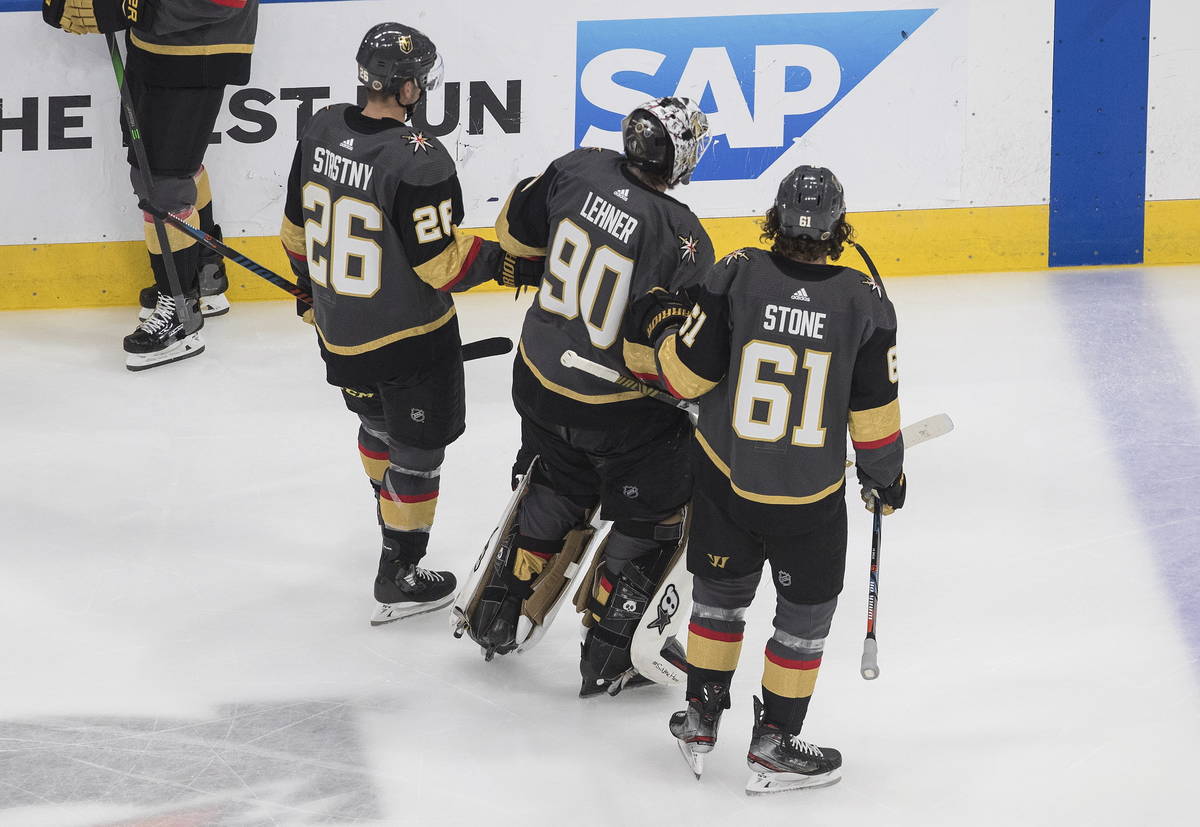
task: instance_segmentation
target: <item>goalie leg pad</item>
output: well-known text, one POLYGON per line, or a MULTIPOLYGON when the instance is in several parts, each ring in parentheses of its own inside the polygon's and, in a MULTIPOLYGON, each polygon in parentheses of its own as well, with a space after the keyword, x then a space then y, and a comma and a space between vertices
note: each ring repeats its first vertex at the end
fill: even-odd
POLYGON ((589 626, 581 652, 580 670, 583 681, 580 695, 585 696, 601 691, 631 669, 630 646, 634 633, 662 579, 684 534, 684 521, 674 516, 667 521, 656 523, 641 521, 617 521, 603 550, 603 561, 596 571, 591 594, 586 605, 585 625, 589 626))

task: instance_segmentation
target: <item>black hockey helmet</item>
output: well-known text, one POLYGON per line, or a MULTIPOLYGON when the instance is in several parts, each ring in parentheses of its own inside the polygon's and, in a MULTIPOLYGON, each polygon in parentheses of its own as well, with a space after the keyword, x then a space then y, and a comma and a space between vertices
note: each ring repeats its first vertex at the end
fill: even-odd
POLYGON ((669 186, 688 183, 695 168, 711 142, 707 117, 694 102, 687 98, 667 97, 650 101, 633 110, 622 122, 624 152, 630 164, 666 177, 669 186))
POLYGON ((437 89, 442 80, 442 61, 431 39, 415 28, 394 22, 385 22, 373 26, 365 35, 357 52, 358 76, 360 82, 374 92, 399 93, 405 81, 412 79, 423 92, 437 89))
POLYGON ((779 233, 784 236, 805 238, 814 241, 828 240, 846 212, 842 184, 828 168, 803 165, 798 167, 783 179, 779 188, 775 204, 778 214, 779 233))

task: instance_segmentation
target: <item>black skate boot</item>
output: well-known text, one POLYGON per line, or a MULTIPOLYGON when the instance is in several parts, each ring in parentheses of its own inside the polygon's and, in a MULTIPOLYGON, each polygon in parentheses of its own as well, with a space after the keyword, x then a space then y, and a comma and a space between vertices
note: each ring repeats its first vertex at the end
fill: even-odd
POLYGON ((374 584, 374 594, 378 604, 370 621, 372 626, 384 625, 403 618, 434 611, 450 604, 453 600, 457 582, 453 574, 447 571, 431 571, 411 563, 402 563, 381 558, 379 573, 374 584))
MULTIPOLYGON (((207 318, 223 315, 229 311, 230 305, 225 293, 228 289, 228 280, 226 275, 224 258, 218 253, 201 244, 198 254, 199 260, 197 281, 198 285, 200 314, 207 318)), ((139 296, 139 319, 145 320, 152 313, 157 301, 158 288, 154 284, 141 289, 139 296)), ((210 235, 219 240, 223 240, 222 230, 215 225, 210 235)))
POLYGON ((754 700, 756 723, 746 761, 752 772, 746 786, 746 794, 753 795, 781 792, 796 789, 830 786, 841 780, 842 755, 837 750, 830 748, 819 748, 801 739, 799 732, 789 733, 772 723, 764 721, 762 703, 756 696, 754 700))
POLYGON ((687 708, 673 714, 669 722, 669 729, 676 738, 680 750, 698 780, 703 772, 704 756, 715 747, 721 714, 730 707, 729 688, 723 684, 711 682, 702 685, 700 698, 689 698, 687 708))
POLYGON ((157 298, 154 310, 148 317, 141 321, 133 333, 125 337, 123 344, 127 354, 126 365, 129 370, 138 371, 196 356, 203 352, 205 347, 199 332, 203 325, 203 319, 197 311, 196 300, 193 296, 186 300, 192 303, 194 329, 187 330, 179 318, 174 298, 160 293, 157 298))

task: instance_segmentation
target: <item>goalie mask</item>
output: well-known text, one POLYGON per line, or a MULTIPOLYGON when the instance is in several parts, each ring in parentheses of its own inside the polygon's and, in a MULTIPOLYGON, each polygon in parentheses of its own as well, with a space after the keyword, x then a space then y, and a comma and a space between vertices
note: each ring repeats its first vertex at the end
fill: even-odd
POLYGON ((846 212, 842 186, 834 174, 825 167, 799 166, 781 181, 775 204, 778 215, 779 231, 782 236, 803 238, 813 241, 828 240, 846 212))
POLYGON ((398 94, 406 80, 412 79, 423 93, 437 89, 442 82, 443 64, 434 44, 428 37, 415 28, 394 22, 376 24, 366 33, 357 52, 358 76, 360 83, 375 92, 398 94))
POLYGON ((668 97, 647 102, 631 112, 622 122, 622 131, 625 154, 631 164, 665 177, 669 186, 689 183, 692 174, 711 142, 708 119, 695 103, 686 98, 668 97))

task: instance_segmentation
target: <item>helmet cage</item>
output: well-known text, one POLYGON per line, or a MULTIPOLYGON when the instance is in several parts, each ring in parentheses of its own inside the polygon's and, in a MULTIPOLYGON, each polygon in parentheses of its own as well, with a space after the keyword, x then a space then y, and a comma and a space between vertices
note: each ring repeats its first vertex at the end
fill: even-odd
POLYGON ((630 163, 666 177, 669 186, 688 183, 693 172, 711 143, 708 119, 695 103, 686 98, 669 97, 649 101, 632 111, 622 122, 622 131, 625 153, 630 163))

